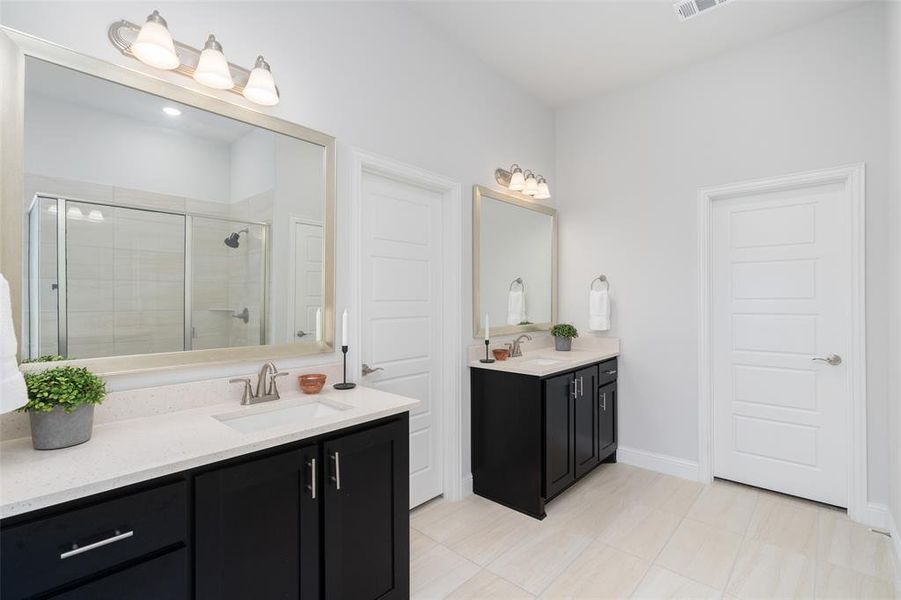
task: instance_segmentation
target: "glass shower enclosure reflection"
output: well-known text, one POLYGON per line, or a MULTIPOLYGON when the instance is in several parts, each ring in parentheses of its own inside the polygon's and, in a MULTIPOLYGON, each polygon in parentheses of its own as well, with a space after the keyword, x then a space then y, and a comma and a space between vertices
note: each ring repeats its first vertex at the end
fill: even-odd
POLYGON ((68 199, 37 196, 29 209, 28 246, 28 305, 29 355, 33 358, 51 353, 71 359, 256 345, 265 343, 268 271, 268 224, 68 199))

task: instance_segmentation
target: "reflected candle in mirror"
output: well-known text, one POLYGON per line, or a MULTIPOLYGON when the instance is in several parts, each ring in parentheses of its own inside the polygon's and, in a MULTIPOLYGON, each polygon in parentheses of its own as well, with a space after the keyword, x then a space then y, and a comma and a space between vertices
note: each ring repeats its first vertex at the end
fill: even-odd
POLYGON ((486 312, 485 319, 485 339, 487 342, 490 338, 489 316, 486 312))
POLYGON ((318 343, 322 340, 321 333, 321 309, 317 307, 316 314, 316 324, 315 322, 316 328, 315 333, 316 337, 315 338, 318 343))
POLYGON ((342 315, 342 346, 348 346, 348 312, 346 308, 345 308, 342 315))

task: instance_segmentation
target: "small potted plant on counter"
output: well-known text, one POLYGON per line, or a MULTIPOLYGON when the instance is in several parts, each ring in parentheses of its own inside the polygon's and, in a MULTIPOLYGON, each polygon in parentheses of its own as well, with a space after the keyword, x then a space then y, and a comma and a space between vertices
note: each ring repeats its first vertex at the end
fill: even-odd
MULTIPOLYGON (((92 433, 94 405, 101 403, 106 397, 105 383, 101 378, 82 367, 60 366, 38 371, 26 371, 24 376, 28 392, 28 401, 19 411, 29 413, 33 445, 36 450, 52 450, 81 444, 89 440, 92 433)), ((43 357, 37 360, 61 360, 61 357, 43 357)))
POLYGON ((578 337, 577 329, 572 324, 557 324, 552 327, 550 333, 555 339, 555 349, 558 351, 570 351, 573 338, 578 337))

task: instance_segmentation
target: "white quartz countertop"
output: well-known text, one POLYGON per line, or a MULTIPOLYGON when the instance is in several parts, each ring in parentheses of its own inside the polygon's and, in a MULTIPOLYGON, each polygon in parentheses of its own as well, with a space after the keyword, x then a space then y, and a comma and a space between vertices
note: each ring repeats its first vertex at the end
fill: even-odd
POLYGON ((341 392, 328 386, 318 395, 287 394, 280 400, 243 407, 233 402, 218 404, 141 418, 122 420, 95 426, 91 440, 81 445, 53 451, 34 451, 29 436, 0 443, 0 519, 16 515, 261 450, 304 439, 411 410, 419 404, 418 400, 363 387, 341 392), (297 406, 318 400, 349 406, 345 410, 300 422, 288 422, 255 432, 241 433, 217 419, 215 415, 242 413, 250 414, 297 406))
POLYGON ((469 361, 469 367, 529 375, 541 377, 573 370, 582 366, 595 363, 615 357, 619 354, 619 346, 604 348, 574 348, 569 351, 556 351, 552 347, 523 352, 523 356, 490 363, 483 363, 478 360, 469 361))

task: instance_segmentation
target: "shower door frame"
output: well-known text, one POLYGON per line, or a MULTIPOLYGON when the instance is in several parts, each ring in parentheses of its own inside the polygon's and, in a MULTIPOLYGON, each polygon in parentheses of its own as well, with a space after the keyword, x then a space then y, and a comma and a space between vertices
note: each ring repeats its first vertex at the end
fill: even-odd
POLYGON ((193 218, 198 218, 249 225, 256 225, 262 228, 260 311, 260 327, 259 346, 266 345, 268 341, 269 299, 270 254, 269 239, 270 224, 264 222, 236 219, 194 212, 139 207, 121 203, 86 200, 64 195, 36 192, 28 211, 29 225, 28 257, 29 283, 28 306, 29 328, 29 354, 32 359, 40 355, 40 339, 34 335, 38 329, 34 324, 35 314, 34 303, 40 308, 39 290, 34 283, 39 281, 39 266, 33 259, 33 250, 37 242, 32 235, 35 229, 30 219, 39 218, 41 200, 55 200, 57 208, 56 217, 57 335, 57 354, 68 360, 77 360, 68 358, 67 265, 67 202, 180 216, 184 218, 183 287, 183 352, 193 350, 193 236, 193 218), (37 208, 38 218, 31 215, 37 208))

